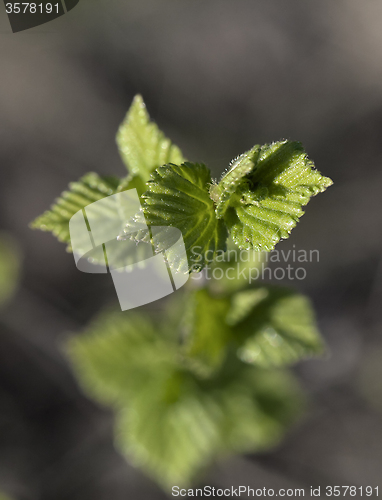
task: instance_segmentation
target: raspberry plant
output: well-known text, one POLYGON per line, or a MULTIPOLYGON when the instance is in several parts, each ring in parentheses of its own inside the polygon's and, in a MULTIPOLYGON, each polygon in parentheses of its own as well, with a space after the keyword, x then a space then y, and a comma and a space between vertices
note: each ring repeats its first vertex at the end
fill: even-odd
MULTIPOLYGON (((323 353, 324 345, 316 326, 312 308, 307 298, 291 290, 265 285, 250 286, 241 280, 235 284, 210 282, 196 288, 192 284, 173 295, 163 312, 102 313, 83 334, 75 337, 69 342, 68 353, 79 382, 90 396, 114 409, 116 414, 116 444, 131 462, 141 467, 166 489, 174 485, 187 485, 198 479, 202 471, 218 457, 267 449, 276 444, 301 412, 303 401, 297 382, 288 370, 288 366, 302 359, 323 353)), ((142 98, 137 95, 117 135, 117 145, 129 173, 125 178, 106 177, 91 172, 70 185, 51 208, 32 223, 32 227, 51 232, 70 248, 69 220, 76 212, 89 204, 115 193, 135 188, 140 196, 142 210, 125 223, 129 233, 134 226, 144 221, 148 226, 172 226, 181 230, 188 258, 178 263, 178 269, 186 273, 199 272, 227 248, 227 243, 249 251, 271 251, 280 240, 288 237, 311 197, 325 190, 333 181, 317 172, 300 143, 285 140, 252 148, 233 160, 219 182, 212 179, 208 168, 203 164, 186 161, 180 149, 167 138, 150 119, 142 98)), ((138 230, 130 238, 150 243, 150 231, 138 230)))

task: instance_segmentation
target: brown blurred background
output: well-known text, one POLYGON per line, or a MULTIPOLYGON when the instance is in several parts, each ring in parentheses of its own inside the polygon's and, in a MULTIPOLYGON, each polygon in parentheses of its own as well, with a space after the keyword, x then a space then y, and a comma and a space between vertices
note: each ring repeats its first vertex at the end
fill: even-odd
POLYGON ((320 263, 309 265, 306 280, 289 284, 310 295, 316 307, 319 323, 332 353, 327 359, 302 363, 296 369, 311 398, 310 410, 301 425, 291 431, 281 446, 270 453, 225 461, 209 472, 204 483, 217 486, 300 487, 335 485, 378 486, 382 464, 382 252, 382 3, 376 0, 84 0, 66 16, 46 25, 18 34, 11 34, 3 3, 0 9, 0 227, 15 236, 24 255, 22 277, 16 297, 0 313, 0 487, 20 500, 82 500, 163 499, 166 495, 140 472, 130 467, 113 449, 112 414, 89 400, 79 390, 61 350, 68 331, 79 331, 105 304, 117 304, 110 277, 78 273, 71 256, 51 235, 29 230, 28 223, 46 209, 69 183, 89 171, 123 176, 125 171, 115 145, 115 133, 136 92, 143 93, 151 116, 191 160, 206 162, 217 177, 232 158, 256 144, 284 138, 301 140, 320 171, 334 180, 334 187, 311 201, 300 224, 278 249, 302 248, 320 250, 320 263))

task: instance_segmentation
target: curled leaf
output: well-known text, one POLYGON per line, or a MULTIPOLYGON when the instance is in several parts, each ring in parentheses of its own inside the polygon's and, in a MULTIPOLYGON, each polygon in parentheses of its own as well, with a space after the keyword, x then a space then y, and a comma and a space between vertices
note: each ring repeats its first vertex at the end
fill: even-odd
POLYGON ((223 217, 234 241, 241 248, 271 251, 280 240, 287 238, 299 219, 304 214, 302 207, 307 204, 311 197, 323 191, 332 184, 331 179, 323 176, 314 168, 314 164, 307 157, 302 145, 297 142, 281 141, 271 144, 267 144, 260 147, 256 146, 249 152, 238 159, 217 186, 212 187, 212 195, 217 205, 217 217, 223 217))

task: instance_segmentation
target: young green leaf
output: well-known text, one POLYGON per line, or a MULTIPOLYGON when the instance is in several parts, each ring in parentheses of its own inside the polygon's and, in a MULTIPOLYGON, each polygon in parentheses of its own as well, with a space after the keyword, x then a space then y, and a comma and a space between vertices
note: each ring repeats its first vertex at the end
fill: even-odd
POLYGON ((55 237, 60 241, 68 244, 68 250, 71 251, 70 241, 69 222, 73 215, 83 208, 92 203, 113 194, 117 192, 120 181, 117 177, 102 177, 95 173, 88 173, 78 181, 74 182, 69 185, 70 191, 64 191, 51 208, 40 216, 35 219, 31 224, 31 228, 52 232, 55 237))
POLYGON ((302 145, 297 142, 282 141, 259 147, 255 146, 252 150, 238 159, 217 186, 212 186, 211 195, 217 205, 217 216, 224 218, 233 239, 240 248, 271 251, 280 239, 287 238, 299 219, 304 214, 302 207, 307 204, 311 197, 325 190, 333 182, 328 178, 323 176, 315 169, 313 164, 307 157, 302 145))
POLYGON ((249 151, 239 156, 232 161, 226 173, 225 172, 219 184, 212 184, 210 187, 210 195, 216 204, 216 213, 218 218, 223 217, 229 205, 230 199, 245 177, 251 173, 254 169, 261 149, 259 145, 256 145, 249 151))
MULTIPOLYGON (((227 237, 227 232, 224 222, 216 218, 213 202, 208 193, 208 186, 211 181, 210 173, 205 165, 186 162, 181 165, 169 164, 160 167, 153 172, 150 180, 147 184, 148 190, 142 196, 143 203, 142 208, 142 213, 137 215, 137 222, 142 215, 149 226, 169 226, 177 228, 181 231, 187 252, 188 262, 179 262, 178 270, 183 272, 201 270, 208 262, 213 260, 217 250, 225 250, 225 244, 227 237)), ((162 245, 160 245, 160 235, 156 236, 157 246, 166 247, 166 234, 164 230, 162 245)), ((148 238, 147 232, 142 231, 137 239, 148 238)))
POLYGON ((231 308, 227 316, 227 321, 233 328, 233 332, 239 347, 239 356, 243 361, 266 368, 288 365, 309 357, 322 354, 324 350, 324 344, 316 325, 313 310, 308 299, 291 291, 280 288, 268 287, 262 287, 241 292, 233 296, 231 308))
POLYGON ((155 123, 151 121, 142 97, 137 94, 128 112, 124 121, 120 127, 117 136, 117 143, 122 159, 130 172, 134 175, 140 177, 145 182, 149 179, 151 172, 158 167, 167 163, 181 164, 185 160, 179 148, 171 143, 159 129, 155 123))

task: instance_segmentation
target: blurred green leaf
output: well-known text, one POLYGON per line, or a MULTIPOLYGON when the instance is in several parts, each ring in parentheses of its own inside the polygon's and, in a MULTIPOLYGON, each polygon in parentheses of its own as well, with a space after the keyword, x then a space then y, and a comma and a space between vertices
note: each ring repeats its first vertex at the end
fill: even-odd
POLYGON ((243 453, 264 450, 278 443, 286 429, 300 414, 302 409, 301 394, 293 378, 285 372, 263 372, 252 368, 248 370, 241 370, 233 379, 224 381, 216 380, 214 386, 192 379, 188 374, 175 374, 172 382, 177 388, 177 398, 170 400, 166 397, 167 389, 153 393, 150 389, 137 393, 130 406, 120 412, 117 425, 117 442, 122 452, 135 464, 143 468, 167 490, 174 484, 186 486, 203 474, 212 463, 233 453, 243 453))
POLYGON ((16 288, 20 270, 20 263, 21 257, 19 248, 15 241, 7 233, 0 233, 0 305, 7 301, 13 294, 16 288))
POLYGON ((108 404, 118 403, 123 404, 127 402, 133 393, 143 388, 147 382, 162 383, 162 376, 166 378, 177 362, 176 340, 172 340, 150 321, 141 315, 129 314, 128 320, 123 314, 106 314, 97 319, 83 335, 73 338, 68 345, 68 353, 77 374, 85 389, 89 391, 95 398, 108 404))
MULTIPOLYGON (((148 190, 142 195, 143 203, 142 207, 143 213, 137 214, 136 221, 143 222, 143 216, 149 226, 169 226, 178 228, 182 234, 186 249, 188 262, 178 262, 178 270, 185 272, 202 269, 208 261, 212 261, 218 250, 225 250, 225 244, 227 237, 227 233, 224 223, 216 218, 213 202, 208 193, 208 186, 211 181, 210 173, 205 165, 186 162, 181 165, 168 164, 160 167, 153 172, 150 180, 147 184, 148 190)), ((141 232, 138 238, 147 238, 147 232, 141 232)), ((166 240, 166 233, 162 239, 166 240)), ((159 235, 155 239, 160 240, 159 235)))
POLYGON ((313 310, 307 298, 286 289, 267 286, 263 286, 227 295, 212 295, 205 289, 196 290, 187 295, 182 329, 186 359, 191 369, 200 376, 210 377, 221 367, 229 352, 234 348, 242 361, 265 368, 280 367, 292 364, 302 359, 322 354, 324 350, 324 345, 316 325, 313 310))
POLYGON ((333 182, 328 178, 323 176, 314 168, 314 164, 307 157, 302 145, 297 142, 281 141, 269 145, 257 146, 234 162, 232 167, 223 177, 219 184, 211 188, 211 195, 217 205, 217 217, 223 217, 234 241, 241 248, 250 248, 268 251, 272 250, 280 239, 287 238, 299 219, 304 214, 302 207, 307 204, 311 197, 325 190, 333 182))
POLYGON ((324 344, 316 325, 314 313, 309 300, 305 297, 285 289, 272 287, 260 287, 237 293, 233 296, 231 308, 227 316, 227 321, 233 328, 233 333, 239 346, 239 357, 246 362, 268 368, 282 366, 294 363, 302 359, 324 353, 324 344))
POLYGON ((118 314, 105 317, 95 323, 86 334, 72 340, 69 345, 69 353, 80 381, 86 391, 101 402, 112 406, 117 412, 117 445, 133 463, 140 466, 166 489, 175 484, 187 485, 199 475, 216 459, 232 453, 251 452, 264 449, 277 443, 286 429, 300 413, 302 401, 300 392, 293 378, 285 372, 259 370, 242 363, 236 358, 226 359, 223 365, 211 379, 200 378, 188 367, 176 342, 178 332, 163 330, 149 323, 143 316, 118 314))
POLYGON ((179 148, 171 143, 159 129, 155 123, 151 121, 142 97, 137 94, 128 112, 124 121, 120 127, 117 136, 117 144, 122 158, 129 171, 134 175, 140 177, 145 183, 149 178, 151 173, 158 167, 168 163, 182 164, 185 160, 179 148))
POLYGON ((78 181, 74 182, 69 185, 70 191, 64 191, 51 208, 33 221, 30 226, 34 229, 38 229, 51 232, 60 241, 68 244, 68 250, 71 251, 70 243, 69 222, 73 215, 88 205, 117 192, 120 182, 117 177, 102 177, 95 173, 88 173, 78 181))

